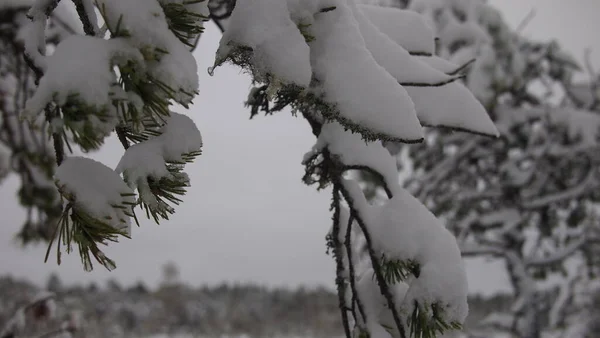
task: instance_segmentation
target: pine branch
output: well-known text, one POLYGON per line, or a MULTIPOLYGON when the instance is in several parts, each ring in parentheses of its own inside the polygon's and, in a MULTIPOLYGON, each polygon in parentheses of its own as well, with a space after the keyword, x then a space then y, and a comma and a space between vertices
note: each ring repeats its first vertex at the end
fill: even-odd
POLYGON ((345 165, 344 167, 344 171, 353 170, 359 170, 367 172, 377 179, 377 183, 379 183, 384 190, 388 198, 392 198, 393 196, 391 189, 385 181, 384 177, 382 174, 370 167, 361 165, 345 165))
POLYGON ((422 83, 410 82, 398 83, 402 86, 413 87, 438 87, 446 85, 465 78, 465 75, 459 75, 454 77, 447 80, 442 81, 434 83, 422 83))
MULTIPOLYGON (((62 136, 58 131, 53 131, 51 135, 52 135, 53 145, 55 151, 56 161, 57 166, 61 165, 65 158, 65 154, 63 140, 62 136)), ((59 107, 55 107, 53 111, 48 105, 45 109, 45 115, 47 123, 50 124, 54 118, 58 118, 59 114, 59 107)))
MULTIPOLYGON (((47 21, 48 18, 59 4, 60 0, 42 1, 38 0, 32 7, 27 17, 33 22, 44 20, 47 21), (40 12, 45 13, 45 17, 36 14, 40 12)), ((33 71, 35 75, 35 84, 38 85, 40 80, 43 75, 44 66, 36 63, 36 58, 31 56, 37 54, 41 55, 40 51, 33 51, 25 49, 24 58, 26 62, 33 71)), ((64 156, 64 149, 61 136, 56 132, 52 133, 53 144, 55 151, 57 165, 63 164, 64 156)), ((46 120, 49 125, 53 118, 57 116, 57 111, 52 112, 49 106, 45 108, 46 120)))
MULTIPOLYGON (((307 162, 307 170, 303 179, 305 183, 311 184, 319 181, 319 188, 324 188, 327 184, 332 183, 334 191, 341 193, 350 208, 350 218, 356 220, 365 238, 371 262, 381 293, 385 298, 399 332, 401 338, 407 338, 404 325, 396 307, 394 299, 383 274, 379 259, 373 247, 373 243, 367 226, 354 204, 354 200, 343 184, 343 176, 347 168, 332 156, 328 149, 324 149, 320 154, 316 154, 307 162), (320 156, 322 157, 321 162, 316 163, 316 159, 320 156), (317 179, 311 178, 315 174, 319 174, 317 179)), ((304 110, 300 110, 303 115, 310 124, 314 134, 318 137, 321 130, 321 124, 311 117, 311 114, 304 110)), ((390 198, 392 198, 390 190, 389 192, 390 198)))
POLYGON ((116 128, 116 132, 117 136, 123 147, 126 151, 130 146, 129 141, 127 138, 127 136, 125 128, 121 126, 117 126, 116 128))
POLYGON ((221 32, 225 32, 225 25, 222 23, 230 17, 233 10, 235 8, 236 0, 206 0, 209 1, 210 19, 217 25, 221 32))
POLYGON ((347 338, 351 338, 351 333, 349 323, 345 298, 346 290, 346 284, 343 275, 345 269, 343 259, 342 244, 339 239, 340 231, 340 208, 341 210, 339 192, 334 186, 332 198, 332 208, 334 212, 333 217, 333 228, 331 236, 332 247, 336 265, 336 284, 340 310, 345 334, 347 338))
POLYGON ((82 23, 85 34, 89 36, 95 36, 96 34, 95 26, 92 22, 87 13, 84 2, 88 0, 72 0, 75 6, 78 15, 80 20, 82 23))
POLYGON ((348 222, 345 236, 345 240, 344 244, 346 249, 346 253, 348 258, 349 272, 350 285, 352 293, 353 305, 356 304, 361 315, 364 324, 367 322, 367 315, 359 295, 356 288, 355 271, 354 269, 353 254, 351 239, 352 228, 353 220, 354 220, 351 215, 348 222))
POLYGON ((383 274, 379 259, 374 250, 371 236, 366 223, 354 205, 354 200, 348 190, 344 187, 341 176, 334 184, 334 187, 337 187, 348 204, 350 208, 350 214, 357 222, 362 232, 367 244, 367 247, 371 262, 381 293, 385 297, 388 306, 392 314, 395 324, 399 331, 401 338, 407 338, 406 332, 400 316, 397 309, 391 292, 383 274))

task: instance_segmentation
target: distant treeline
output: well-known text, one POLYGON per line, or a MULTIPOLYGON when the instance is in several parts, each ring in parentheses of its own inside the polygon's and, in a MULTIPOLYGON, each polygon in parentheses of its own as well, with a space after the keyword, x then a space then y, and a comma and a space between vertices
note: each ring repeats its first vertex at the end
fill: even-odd
MULTIPOLYGON (((140 336, 159 333, 174 334, 179 333, 198 334, 212 336, 245 334, 254 337, 292 336, 333 337, 342 335, 337 297, 333 291, 325 288, 274 289, 252 285, 233 285, 223 284, 219 286, 194 288, 180 283, 169 283, 151 291, 142 282, 129 287, 123 287, 113 280, 102 287, 95 285, 65 287, 56 276, 50 276, 46 288, 57 294, 57 311, 55 317, 56 322, 75 311, 81 313, 85 326, 82 337, 95 337, 140 336)), ((28 302, 40 289, 26 281, 16 280, 10 277, 0 277, 0 324, 6 322, 19 306, 28 302)), ((471 313, 468 325, 474 324, 488 313, 499 310, 510 305, 510 299, 504 295, 491 298, 473 297, 470 302, 471 313)))

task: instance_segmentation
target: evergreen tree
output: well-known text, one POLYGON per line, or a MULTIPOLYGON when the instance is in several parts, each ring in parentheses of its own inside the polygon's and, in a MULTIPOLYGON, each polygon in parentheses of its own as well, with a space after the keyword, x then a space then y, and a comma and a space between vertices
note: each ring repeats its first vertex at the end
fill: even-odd
POLYGON ((46 290, 56 294, 62 292, 63 290, 63 285, 61 280, 57 273, 51 273, 48 278, 46 285, 46 290))
POLYGON ((179 267, 173 262, 168 262, 163 265, 162 270, 162 285, 167 287, 169 286, 173 286, 177 285, 180 281, 180 274, 179 267))

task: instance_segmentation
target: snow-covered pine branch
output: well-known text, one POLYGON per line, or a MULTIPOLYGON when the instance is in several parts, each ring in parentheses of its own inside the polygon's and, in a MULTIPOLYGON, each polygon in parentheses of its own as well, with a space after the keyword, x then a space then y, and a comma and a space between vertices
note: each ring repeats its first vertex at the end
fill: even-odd
POLYGON ((217 52, 215 67, 228 61, 250 72, 256 86, 251 92, 247 102, 255 116, 260 110, 270 114, 289 106, 308 121, 317 140, 314 148, 303 157, 306 166, 305 183, 318 185, 319 189, 332 186, 333 227, 327 240, 336 260, 336 281, 346 336, 395 337, 430 337, 461 326, 467 314, 465 274, 456 240, 426 208, 399 185, 395 161, 381 142, 420 142, 423 136, 422 125, 441 126, 488 135, 498 135, 484 108, 459 81, 461 66, 447 67, 448 63, 434 57, 434 35, 421 16, 413 12, 357 4, 354 0, 315 0, 305 1, 247 0, 237 2, 217 52), (368 203, 356 180, 350 174, 354 171, 364 171, 376 176, 388 199, 380 206, 368 203), (397 26, 385 24, 397 21, 397 26))
MULTIPOLYGON (((478 138, 436 130, 429 130, 423 145, 405 147, 411 172, 405 186, 440 217, 446 220, 448 228, 457 235, 463 254, 498 257, 504 260, 515 292, 515 302, 511 312, 495 318, 510 318, 509 330, 517 337, 540 337, 542 324, 535 319, 547 314, 552 317, 547 331, 569 324, 567 315, 574 306, 573 297, 577 284, 587 283, 587 279, 581 277, 592 270, 591 257, 588 252, 598 245, 593 239, 599 227, 592 221, 598 199, 599 155, 598 132, 600 128, 600 116, 593 109, 596 95, 592 86, 572 85, 571 75, 582 68, 555 43, 540 43, 522 38, 504 22, 500 13, 482 0, 436 1, 414 0, 407 7, 424 15, 439 37, 439 56, 457 65, 476 59, 466 71, 465 83, 488 110, 501 135, 500 139, 478 138), (553 89, 559 87, 569 95, 561 103, 553 89), (571 271, 567 266, 578 266, 582 268, 571 271), (548 280, 564 282, 563 287, 548 280)), ((392 151, 403 147, 387 147, 392 151)))
POLYGON ((141 204, 148 216, 158 222, 174 212, 173 205, 179 204, 189 182, 183 166, 199 155, 202 144, 200 133, 190 118, 171 111, 170 106, 175 103, 187 106, 198 91, 198 78, 195 60, 190 52, 203 30, 203 23, 208 17, 207 1, 143 0, 79 0, 74 2, 85 34, 74 34, 63 39, 51 54, 46 53, 45 26, 59 1, 34 1, 27 15, 30 20, 23 28, 25 58, 35 73, 38 86, 20 113, 22 118, 39 123, 51 135, 58 168, 54 177, 63 203, 63 210, 55 232, 58 260, 60 264, 60 247, 65 244, 68 253, 77 244, 86 271, 92 268, 92 256, 102 265, 110 269, 115 267, 115 263, 104 255, 97 245, 117 240, 119 236, 130 236, 130 218, 135 218, 134 207, 141 204), (68 156, 73 145, 87 151, 99 149, 107 137, 115 131, 126 150, 116 170, 88 158, 68 156))

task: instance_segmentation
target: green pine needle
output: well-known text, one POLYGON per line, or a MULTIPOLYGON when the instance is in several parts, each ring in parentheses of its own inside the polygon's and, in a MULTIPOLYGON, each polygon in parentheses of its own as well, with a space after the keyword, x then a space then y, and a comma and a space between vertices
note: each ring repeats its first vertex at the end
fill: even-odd
POLYGON ((381 261, 381 265, 383 274, 385 279, 388 284, 393 284, 404 281, 411 275, 418 277, 420 274, 420 267, 417 261, 411 260, 406 261, 396 260, 389 260, 382 254, 381 261))
POLYGON ((434 303, 429 308, 415 301, 415 306, 412 314, 408 321, 410 329, 410 337, 419 338, 434 338, 447 332, 453 330, 462 330, 462 325, 457 322, 446 322, 443 318, 443 308, 438 304, 434 303))
POLYGON ((197 42, 197 37, 204 31, 203 22, 208 20, 208 17, 191 11, 185 5, 197 3, 203 1, 189 1, 182 4, 178 3, 171 3, 163 4, 162 7, 170 29, 181 42, 190 47, 194 48, 197 42))
MULTIPOLYGON (((141 202, 141 208, 145 211, 147 218, 152 219, 159 224, 161 219, 168 220, 170 215, 172 215, 175 211, 172 205, 178 205, 183 201, 179 197, 185 195, 187 186, 189 188, 189 178, 183 171, 183 164, 168 163, 167 168, 171 177, 163 177, 157 180, 148 177, 148 184, 150 191, 156 199, 156 203, 148 203, 144 201, 141 202)), ((190 154, 187 155, 191 158, 190 154)))
MULTIPOLYGON (((107 107, 97 107, 91 106, 79 99, 78 94, 73 94, 68 96, 66 103, 60 108, 63 129, 69 132, 72 136, 72 140, 85 151, 96 150, 101 147, 107 134, 105 130, 98 128, 98 123, 111 125, 113 117, 109 115, 107 107)), ((65 142, 69 148, 67 134, 63 132, 62 134, 65 142)))
MULTIPOLYGON (((57 227, 48 247, 45 258, 46 263, 53 243, 56 239, 57 264, 61 265, 62 246, 66 247, 67 255, 72 251, 73 244, 77 245, 85 271, 91 271, 93 266, 91 257, 94 257, 97 262, 109 270, 113 270, 116 266, 114 261, 104 255, 97 245, 101 244, 106 246, 108 242, 117 242, 119 236, 128 237, 127 233, 120 229, 115 228, 108 223, 109 219, 98 219, 75 205, 73 201, 67 204, 57 224, 57 227)), ((135 217, 132 205, 116 205, 112 207, 130 211, 125 214, 135 217)), ((125 225, 126 220, 120 220, 125 225)))
POLYGON ((309 27, 310 29, 311 24, 299 23, 298 22, 297 27, 298 29, 303 36, 306 42, 309 43, 315 40, 316 38, 308 32, 309 27))

